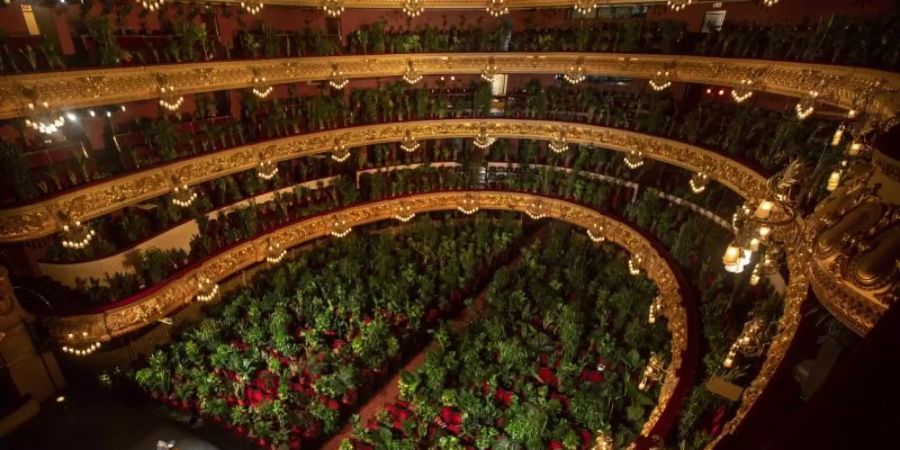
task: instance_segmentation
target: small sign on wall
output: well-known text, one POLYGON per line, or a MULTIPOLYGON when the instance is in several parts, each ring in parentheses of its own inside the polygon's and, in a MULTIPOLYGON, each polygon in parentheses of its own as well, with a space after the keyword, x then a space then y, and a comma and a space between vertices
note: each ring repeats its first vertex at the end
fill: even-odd
POLYGON ((726 14, 726 10, 719 10, 715 11, 706 11, 703 24, 701 32, 708 33, 712 31, 716 31, 720 30, 724 22, 726 14))

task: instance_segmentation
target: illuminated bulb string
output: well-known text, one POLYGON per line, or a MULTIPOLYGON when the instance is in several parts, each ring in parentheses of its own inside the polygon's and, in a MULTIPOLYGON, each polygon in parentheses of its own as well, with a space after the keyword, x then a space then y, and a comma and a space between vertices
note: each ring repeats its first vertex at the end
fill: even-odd
POLYGON ((644 164, 644 157, 642 152, 634 150, 632 150, 625 156, 624 161, 627 167, 632 170, 636 169, 640 167, 644 164))
POLYGON ((31 102, 27 105, 32 117, 25 119, 25 125, 43 134, 52 134, 57 132, 65 123, 66 119, 62 113, 53 113, 49 111, 49 103, 45 101, 40 106, 42 112, 38 112, 36 105, 31 102))
POLYGON ((257 1, 242 1, 240 4, 243 9, 248 13, 252 15, 258 14, 264 7, 264 3, 257 1))
POLYGON ((635 276, 639 274, 641 269, 640 266, 642 262, 642 258, 639 255, 635 254, 631 256, 628 262, 629 272, 630 274, 635 276))
POLYGON ((486 127, 482 126, 478 132, 473 140, 473 145, 482 150, 486 149, 493 145, 497 139, 489 134, 486 127))
POLYGON ((812 115, 815 109, 815 102, 819 92, 811 91, 808 96, 801 99, 795 106, 795 111, 798 119, 802 121, 812 115))
POLYGON ((266 84, 266 77, 255 77, 253 81, 255 86, 252 89, 253 94, 260 98, 264 98, 268 96, 273 90, 273 86, 266 84))
POLYGON ((530 207, 526 209, 526 213, 531 219, 535 220, 539 220, 544 218, 548 215, 544 211, 544 205, 540 202, 535 202, 530 205, 530 207))
POLYGON ((333 67, 331 74, 329 78, 329 85, 334 89, 339 90, 344 88, 348 84, 349 80, 348 78, 344 76, 343 71, 335 64, 333 67))
POLYGON ((577 84, 585 80, 586 78, 585 70, 581 62, 580 57, 579 60, 566 71, 563 76, 564 79, 571 84, 577 84))
POLYGON ((404 137, 400 144, 400 148, 405 152, 410 153, 414 152, 420 148, 421 144, 412 136, 412 132, 410 130, 406 130, 404 137))
POLYGON ((601 243, 605 241, 605 237, 603 235, 604 230, 602 226, 598 225, 594 225, 592 228, 588 228, 586 232, 589 238, 592 242, 597 243, 601 243))
POLYGON ((670 87, 672 83, 669 79, 670 71, 657 71, 656 76, 650 79, 648 83, 654 91, 658 92, 666 89, 670 87))
POLYGON ((645 368, 638 386, 639 390, 646 391, 655 382, 662 380, 664 373, 664 362, 661 356, 656 353, 652 353, 646 367, 645 368))
POLYGON ((257 169, 257 173, 259 177, 266 181, 270 180, 276 176, 278 172, 278 167, 270 160, 262 158, 259 163, 257 169))
POLYGON ((473 214, 480 210, 475 199, 470 197, 466 197, 468 198, 463 199, 460 205, 457 206, 457 210, 467 215, 473 214))
POLYGON ((196 296, 196 299, 201 302, 208 302, 214 299, 219 293, 219 285, 208 278, 198 274, 197 279, 197 284, 198 292, 196 296))
POLYGON ((350 150, 345 147, 339 140, 335 139, 331 156, 332 160, 339 162, 344 162, 349 158, 351 154, 350 150))
POLYGON ((352 231, 352 227, 346 225, 346 220, 340 219, 335 219, 334 223, 332 228, 331 235, 337 238, 342 238, 348 235, 352 231))
POLYGON ((101 343, 98 340, 87 347, 83 347, 71 346, 65 345, 61 347, 62 351, 66 353, 71 354, 78 356, 87 356, 95 352, 101 347, 101 343))
POLYGON ((412 212, 412 208, 410 206, 401 204, 398 208, 397 212, 394 216, 395 219, 403 223, 409 222, 411 220, 416 216, 416 212, 412 212))
POLYGON ((693 174, 689 182, 692 192, 699 194, 703 192, 707 188, 709 178, 704 172, 698 172, 693 174))
POLYGON ((62 241, 61 243, 64 248, 78 250, 86 248, 96 235, 95 230, 77 220, 69 224, 63 225, 62 241))
POLYGON ((159 87, 159 105, 170 111, 175 111, 180 108, 184 101, 184 97, 177 94, 172 85, 168 85, 159 87))
POLYGON ((592 12, 596 6, 595 0, 576 0, 574 4, 574 10, 578 13, 582 15, 586 15, 592 12))
POLYGON ((480 75, 482 79, 488 82, 493 82, 496 76, 499 72, 499 69, 495 61, 494 57, 490 57, 488 63, 482 71, 480 75))
POLYGON ((336 17, 340 16, 345 9, 343 2, 343 0, 324 0, 322 8, 326 14, 330 17, 336 17))
POLYGON ((753 81, 748 79, 742 79, 739 87, 733 89, 730 93, 731 96, 734 101, 739 104, 742 103, 748 99, 753 96, 752 84, 753 86, 753 81))
POLYGON ((198 197, 197 192, 193 191, 186 183, 173 188, 172 203, 179 207, 186 208, 190 206, 198 197))
POLYGON ((402 75, 402 79, 409 84, 413 85, 421 81, 423 77, 414 66, 414 63, 410 60, 407 65, 407 67, 404 71, 402 75))
POLYGON ((564 153, 569 149, 568 144, 566 136, 561 132, 559 132, 556 138, 550 141, 549 146, 550 150, 558 154, 564 153))
POLYGON ((658 315, 662 312, 663 304, 661 296, 656 296, 651 304, 649 308, 648 315, 648 323, 654 324, 658 315))
POLYGON ((683 10, 692 3, 693 0, 667 0, 667 4, 671 10, 678 12, 683 10))
POLYGON ((164 0, 141 0, 140 5, 145 9, 152 12, 160 9, 164 5, 164 0))
POLYGON ((267 249, 267 254, 266 261, 271 264, 276 264, 282 260, 287 254, 287 250, 280 247, 280 245, 271 240, 270 239, 267 249))

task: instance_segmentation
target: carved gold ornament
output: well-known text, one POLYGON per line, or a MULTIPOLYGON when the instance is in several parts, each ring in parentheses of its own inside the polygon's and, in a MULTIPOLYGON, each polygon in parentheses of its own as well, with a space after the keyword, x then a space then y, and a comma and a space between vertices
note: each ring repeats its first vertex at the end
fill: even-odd
POLYGON ((754 170, 722 154, 685 143, 635 132, 591 125, 549 121, 512 119, 444 119, 363 126, 298 135, 206 154, 108 180, 29 205, 0 211, 0 242, 21 241, 43 237, 58 231, 63 225, 51 212, 65 210, 84 221, 170 192, 172 176, 190 186, 238 172, 257 169, 260 176, 274 177, 278 162, 315 154, 331 152, 333 158, 340 161, 348 159, 352 147, 402 141, 408 132, 418 140, 458 137, 477 139, 484 129, 485 138, 520 138, 553 141, 563 134, 569 144, 586 144, 619 152, 636 152, 645 157, 693 171, 707 168, 706 175, 745 197, 760 197, 766 188, 766 179, 754 170))
POLYGON ((265 75, 267 83, 272 85, 297 82, 330 80, 335 64, 339 64, 346 79, 400 76, 413 64, 417 75, 481 74, 487 66, 496 65, 496 73, 527 74, 564 74, 580 58, 584 75, 618 76, 648 80, 669 72, 665 82, 699 83, 740 88, 750 74, 760 73, 760 79, 754 80, 753 89, 801 98, 818 91, 816 102, 832 104, 859 112, 861 107, 873 114, 892 118, 900 107, 900 74, 864 68, 713 57, 596 53, 507 53, 494 53, 379 55, 359 55, 255 60, 252 68, 242 61, 221 61, 154 66, 154 73, 142 67, 125 67, 11 75, 0 78, 0 120, 26 114, 22 106, 29 102, 28 93, 40 92, 42 99, 54 107, 66 110, 164 97, 169 106, 178 106, 178 98, 188 94, 253 87, 255 70, 265 75), (860 92, 868 92, 866 104, 860 105, 860 92))

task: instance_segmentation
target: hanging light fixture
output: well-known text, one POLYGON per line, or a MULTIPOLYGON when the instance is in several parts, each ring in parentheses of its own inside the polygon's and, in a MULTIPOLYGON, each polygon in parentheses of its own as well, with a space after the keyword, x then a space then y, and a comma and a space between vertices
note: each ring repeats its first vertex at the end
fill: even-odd
POLYGON ((184 101, 184 97, 177 93, 173 84, 166 82, 164 78, 160 77, 158 90, 159 92, 159 105, 169 111, 175 111, 180 108, 184 101))
POLYGON ((764 6, 769 7, 771 7, 779 3, 779 0, 763 0, 763 2, 764 6))
POLYGON ((334 138, 333 142, 333 146, 331 156, 332 160, 339 162, 343 162, 347 160, 351 154, 350 150, 341 142, 339 138, 334 138))
POLYGON ((535 220, 539 220, 544 218, 547 216, 543 202, 539 200, 535 200, 526 209, 526 213, 531 219, 535 220))
POLYGON ((332 71, 329 77, 328 81, 330 86, 334 89, 339 90, 344 88, 348 84, 349 80, 344 74, 337 64, 332 64, 332 71))
POLYGON ((407 61, 407 66, 402 75, 402 79, 411 85, 417 84, 423 77, 421 73, 415 68, 412 60, 411 59, 407 61))
POLYGON ((826 187, 827 191, 832 192, 836 190, 839 186, 842 174, 842 170, 837 170, 832 171, 827 181, 826 187))
POLYGON ((812 115, 815 109, 816 100, 819 95, 819 91, 811 91, 798 102, 795 106, 795 111, 798 119, 802 121, 812 115))
POLYGON ((187 208, 198 198, 198 194, 185 183, 179 181, 181 180, 174 180, 174 186, 172 192, 172 203, 182 208, 187 208))
POLYGON ((270 84, 268 84, 266 78, 255 73, 253 80, 253 85, 252 90, 253 94, 262 99, 268 96, 273 90, 273 86, 270 84))
POLYGON ((352 231, 352 227, 347 225, 346 220, 340 216, 336 215, 332 224, 331 235, 338 238, 342 238, 348 235, 352 231))
POLYGON ((336 17, 340 16, 345 9, 343 0, 324 0, 323 3, 322 8, 326 14, 330 17, 336 17))
POLYGON ((844 134, 845 126, 842 122, 835 131, 832 138, 831 145, 836 147, 840 145, 844 134))
POLYGON ((564 79, 571 84, 577 84, 585 80, 586 78, 585 70, 583 62, 585 60, 579 56, 573 64, 569 66, 569 67, 563 75, 564 79))
POLYGON ((749 285, 754 286, 758 285, 761 279, 760 270, 761 265, 762 264, 758 263, 754 266, 753 272, 752 270, 749 280, 749 285))
POLYGON ((488 82, 493 82, 496 76, 499 72, 498 66, 495 62, 495 58, 493 56, 489 57, 487 65, 483 68, 480 75, 482 79, 488 82))
POLYGON ((734 101, 739 104, 742 103, 751 97, 752 97, 753 93, 752 86, 753 88, 753 80, 749 79, 742 79, 740 83, 739 87, 733 88, 730 93, 731 96, 734 101))
POLYGON ((861 152, 865 146, 860 142, 855 140, 851 142, 851 143, 847 151, 847 155, 853 157, 858 156, 861 152))
POLYGON ((569 148, 568 144, 567 137, 564 132, 560 129, 557 133, 556 137, 552 140, 550 142, 548 146, 554 153, 560 154, 566 152, 569 148))
POLYGON ((765 322, 760 318, 751 317, 744 325, 742 331, 730 348, 723 362, 723 367, 727 368, 731 368, 738 354, 752 358, 761 355, 766 346, 765 339, 765 322))
POLYGON ((575 0, 574 5, 574 9, 578 14, 585 15, 589 14, 593 11, 596 6, 596 0, 575 0))
POLYGON ((140 3, 143 8, 151 12, 159 10, 163 5, 165 0, 141 0, 140 3))
POLYGON ((642 257, 639 254, 635 253, 631 255, 631 256, 628 262, 629 273, 634 276, 640 274, 642 261, 642 257))
POLYGON ((412 207, 402 202, 397 205, 397 210, 394 216, 395 219, 403 223, 409 222, 411 220, 416 216, 416 213, 412 211, 412 207))
POLYGON ((470 195, 465 196, 460 202, 457 206, 457 210, 467 215, 475 214, 480 209, 477 201, 474 196, 470 195))
POLYGON ((400 148, 405 152, 410 153, 414 152, 419 149, 421 145, 413 135, 411 129, 405 130, 403 139, 400 144, 400 148))
POLYGON ((219 285, 203 275, 197 274, 195 278, 195 282, 197 287, 197 291, 196 300, 202 302, 208 302, 214 299, 219 294, 219 285))
POLYGON ((287 255, 287 250, 281 247, 271 236, 268 240, 266 260, 269 264, 276 264, 282 260, 287 255))
POLYGON ((653 90, 658 92, 669 88, 672 84, 671 80, 669 79, 670 75, 670 71, 666 70, 660 70, 649 80, 649 84, 653 90))
POLYGON ((509 9, 506 4, 505 0, 488 0, 486 10, 492 17, 499 17, 505 15, 509 13, 509 9))
POLYGON ((276 176, 278 172, 278 168, 276 164, 266 157, 264 154, 260 153, 259 157, 259 161, 257 167, 257 175, 262 179, 267 181, 270 180, 276 176))
POLYGON ((64 125, 66 120, 64 114, 57 112, 50 111, 49 102, 45 101, 36 106, 34 102, 27 103, 29 117, 25 119, 25 125, 43 134, 53 134, 59 131, 60 127, 64 125))
POLYGON ((625 156, 624 161, 628 168, 634 170, 640 167, 644 164, 644 156, 642 151, 632 150, 625 156))
POLYGON ((476 135, 473 140, 473 145, 482 150, 484 150, 490 147, 496 142, 496 138, 490 135, 486 125, 481 125, 476 135))
POLYGON ((424 0, 403 0, 402 9, 410 18, 414 18, 422 14, 424 10, 424 0))
POLYGON ((654 383, 662 380, 665 374, 664 367, 664 360, 659 354, 654 352, 650 357, 648 363, 643 372, 641 380, 638 386, 639 390, 646 391, 654 383))
POLYGON ((96 235, 96 232, 89 226, 77 220, 72 220, 63 225, 61 245, 66 249, 80 250, 86 248, 96 235))
POLYGON ((689 182, 692 191, 696 194, 702 193, 706 188, 708 184, 709 179, 707 174, 701 171, 693 174, 689 182))
POLYGON ((667 4, 670 9, 676 12, 682 11, 683 10, 692 3, 693 0, 667 0, 667 4))
POLYGON ((601 243, 605 241, 605 237, 603 235, 604 230, 603 226, 599 222, 595 222, 591 227, 587 228, 586 232, 589 238, 592 242, 597 243, 601 243))
POLYGON ((248 13, 252 15, 258 14, 264 7, 263 1, 253 0, 245 0, 240 2, 240 6, 248 13))

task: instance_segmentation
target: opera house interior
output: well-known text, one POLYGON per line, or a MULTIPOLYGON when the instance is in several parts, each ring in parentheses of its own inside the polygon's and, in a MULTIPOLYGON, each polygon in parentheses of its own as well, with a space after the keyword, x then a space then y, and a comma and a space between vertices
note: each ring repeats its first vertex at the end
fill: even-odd
POLYGON ((900 1, 882 0, 5 0, 0 3, 0 450, 419 450, 761 450, 900 449, 900 306, 900 184, 900 1))

